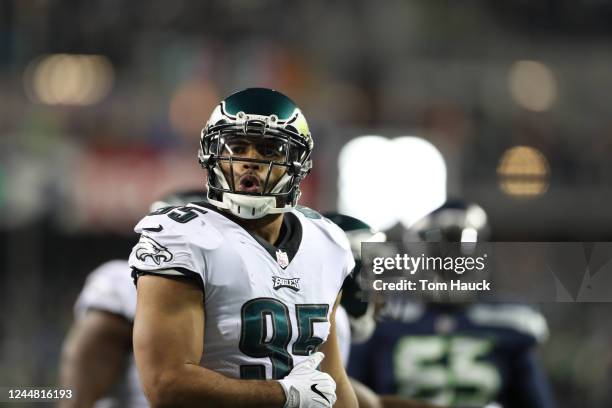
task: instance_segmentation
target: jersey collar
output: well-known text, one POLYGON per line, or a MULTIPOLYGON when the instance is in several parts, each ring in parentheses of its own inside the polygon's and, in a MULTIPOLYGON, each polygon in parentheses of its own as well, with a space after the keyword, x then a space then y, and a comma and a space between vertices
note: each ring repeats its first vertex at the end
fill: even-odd
POLYGON ((281 268, 286 269, 297 253, 301 244, 303 232, 303 227, 299 217, 291 212, 284 213, 283 220, 279 237, 275 245, 270 244, 268 241, 246 229, 241 225, 235 221, 233 217, 224 212, 207 202, 197 202, 196 205, 207 208, 221 215, 237 225, 251 236, 275 261, 281 268))

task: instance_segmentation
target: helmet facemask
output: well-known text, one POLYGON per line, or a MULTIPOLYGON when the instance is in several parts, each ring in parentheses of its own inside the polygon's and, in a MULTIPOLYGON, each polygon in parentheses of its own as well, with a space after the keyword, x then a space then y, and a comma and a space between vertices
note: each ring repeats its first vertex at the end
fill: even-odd
POLYGON ((307 126, 302 113, 296 108, 291 116, 281 121, 276 114, 264 115, 250 114, 240 111, 233 115, 225 111, 226 104, 224 100, 216 109, 202 132, 199 160, 203 167, 208 170, 208 199, 215 206, 226 209, 239 217, 249 219, 260 218, 268 214, 286 212, 296 205, 300 195, 299 183, 309 172, 312 165, 311 160, 312 140, 309 133, 303 134, 307 126), (302 132, 297 130, 301 124, 302 132))

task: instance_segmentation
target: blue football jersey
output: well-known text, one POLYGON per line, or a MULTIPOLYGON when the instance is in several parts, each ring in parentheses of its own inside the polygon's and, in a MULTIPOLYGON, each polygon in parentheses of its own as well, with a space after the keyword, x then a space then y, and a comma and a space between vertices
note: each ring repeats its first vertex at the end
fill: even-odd
POLYGON ((541 314, 529 306, 516 304, 485 304, 481 303, 461 305, 422 304, 387 305, 383 318, 372 337, 366 344, 353 346, 348 371, 350 375, 368 385, 379 394, 394 394, 427 401, 445 406, 462 407, 481 407, 489 403, 496 402, 504 408, 547 408, 553 406, 549 387, 534 355, 535 347, 547 337, 548 331, 545 319, 541 314))

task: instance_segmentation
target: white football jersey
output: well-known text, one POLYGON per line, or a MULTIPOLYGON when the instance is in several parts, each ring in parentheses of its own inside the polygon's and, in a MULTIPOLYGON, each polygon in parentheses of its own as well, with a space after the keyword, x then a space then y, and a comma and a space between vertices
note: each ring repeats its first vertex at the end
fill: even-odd
MULTIPOLYGON (((81 319, 87 311, 92 309, 104 311, 119 315, 123 317, 130 322, 134 320, 136 304, 136 292, 133 281, 130 275, 130 268, 126 260, 114 260, 105 263, 98 267, 89 275, 81 292, 75 304, 74 310, 76 319, 81 319)), ((118 407, 137 408, 149 406, 139 381, 138 374, 133 355, 130 353, 128 364, 122 378, 116 385, 108 396, 96 402, 95 408, 111 408, 118 407)))
POLYGON ((204 352, 200 365, 230 377, 237 378, 280 379, 289 373, 293 366, 304 359, 327 339, 330 327, 329 321, 333 306, 345 278, 353 270, 354 264, 349 243, 343 231, 330 221, 310 209, 299 207, 285 214, 284 227, 286 232, 276 248, 255 237, 241 226, 215 210, 191 203, 185 207, 165 208, 153 213, 139 222, 134 230, 142 236, 130 255, 130 266, 142 273, 185 275, 196 279, 204 290, 205 314, 204 352))

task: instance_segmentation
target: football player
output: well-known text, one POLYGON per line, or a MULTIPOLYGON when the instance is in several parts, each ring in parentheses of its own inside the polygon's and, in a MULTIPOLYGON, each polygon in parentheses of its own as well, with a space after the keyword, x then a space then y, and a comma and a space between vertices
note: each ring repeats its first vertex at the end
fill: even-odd
POLYGON ((297 106, 285 95, 269 89, 251 88, 231 95, 216 107, 202 132, 199 161, 207 171, 208 203, 163 208, 145 217, 134 229, 142 236, 129 257, 137 281, 138 303, 134 327, 134 353, 145 393, 152 406, 277 407, 356 407, 357 402, 342 365, 335 332, 334 317, 341 287, 354 265, 348 241, 342 230, 314 211, 297 205, 300 194, 300 182, 310 172, 313 143, 305 117, 297 106))
POLYGON ((375 314, 376 304, 372 301, 366 301, 363 295, 360 282, 361 258, 361 243, 366 242, 384 242, 387 238, 383 232, 377 231, 363 221, 353 217, 335 212, 330 212, 323 215, 337 225, 345 232, 350 243, 352 252, 355 262, 354 272, 345 281, 343 285, 341 303, 337 313, 337 330, 343 362, 348 363, 351 343, 362 343, 368 340, 375 328, 375 314), (343 329, 340 330, 340 323, 343 329))
POLYGON ((130 269, 126 260, 112 260, 101 265, 89 275, 75 305, 75 320, 64 343, 60 369, 61 385, 73 390, 73 398, 60 401, 61 408, 94 407, 148 407, 140 386, 131 351, 132 324, 136 306, 136 291, 129 273, 130 269))
MULTIPOLYGON (((132 329, 136 306, 136 293, 127 260, 113 260, 104 263, 93 271, 88 277, 74 307, 75 319, 64 342, 60 368, 61 385, 72 389, 74 398, 61 400, 61 408, 102 407, 108 408, 119 407, 139 408, 149 407, 140 384, 132 352, 132 329)), ((192 201, 203 201, 204 192, 186 191, 172 194, 152 204, 151 210, 172 205, 185 205, 192 201)))
MULTIPOLYGON (((361 243, 366 242, 386 242, 386 236, 383 232, 377 231, 361 220, 350 216, 334 212, 330 212, 323 215, 340 227, 346 234, 349 240, 356 266, 352 275, 345 280, 341 302, 336 313, 336 329, 343 362, 346 366, 349 360, 351 343, 359 344, 368 340, 374 331, 376 324, 375 318, 383 304, 382 299, 378 302, 374 299, 366 301, 362 292, 360 279, 361 265, 361 243)), ((387 395, 379 396, 366 386, 353 378, 349 378, 358 400, 360 408, 436 408, 432 405, 411 399, 387 395)))
MULTIPOLYGON (((455 304, 433 298, 430 302, 388 303, 370 341, 364 345, 353 347, 349 372, 377 392, 427 400, 434 403, 456 407, 480 407, 490 404, 507 408, 548 408, 553 406, 549 387, 535 356, 535 348, 547 338, 547 326, 544 317, 530 306, 519 304, 487 303, 474 299, 455 304)), ((488 233, 487 215, 480 206, 462 201, 450 201, 414 225, 412 232, 426 242, 476 242, 486 240, 488 233)))

